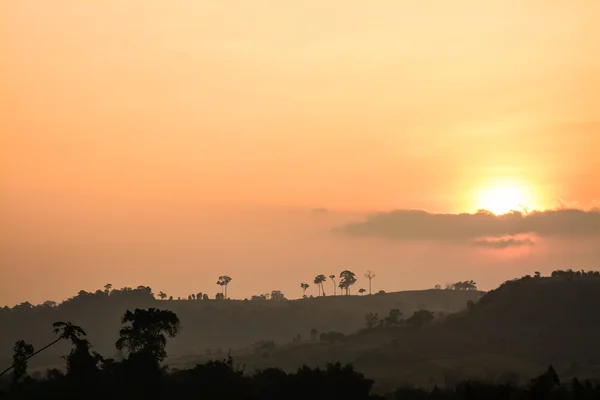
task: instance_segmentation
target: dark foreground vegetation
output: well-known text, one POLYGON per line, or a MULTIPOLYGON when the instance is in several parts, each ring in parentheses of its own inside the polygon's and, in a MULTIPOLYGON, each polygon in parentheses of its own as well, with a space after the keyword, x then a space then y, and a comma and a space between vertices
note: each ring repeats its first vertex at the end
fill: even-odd
POLYGON ((82 328, 67 322, 54 323, 57 339, 35 353, 32 345, 19 340, 14 347, 13 364, 0 374, 0 396, 10 399, 145 399, 180 398, 229 399, 441 399, 594 399, 600 398, 600 384, 588 380, 581 382, 575 378, 563 385, 552 365, 545 372, 525 385, 518 386, 511 382, 489 382, 469 380, 460 382, 453 387, 425 389, 402 387, 384 395, 371 394, 374 382, 355 370, 351 365, 329 364, 323 369, 304 366, 291 374, 275 368, 269 368, 246 375, 242 366, 236 365, 231 357, 218 361, 209 361, 189 369, 169 371, 168 367, 161 364, 167 356, 165 349, 167 338, 174 338, 180 330, 179 318, 172 311, 152 309, 144 310, 137 309, 133 312, 127 311, 122 319, 123 326, 115 346, 123 355, 122 360, 106 359, 94 351, 82 328), (27 360, 61 340, 70 341, 72 346, 70 353, 64 357, 66 364, 64 371, 54 369, 33 379, 27 375, 27 360))

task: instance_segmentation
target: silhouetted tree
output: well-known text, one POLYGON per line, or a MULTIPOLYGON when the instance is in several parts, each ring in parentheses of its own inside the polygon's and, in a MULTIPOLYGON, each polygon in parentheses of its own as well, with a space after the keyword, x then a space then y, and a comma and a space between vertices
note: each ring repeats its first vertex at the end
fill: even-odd
POLYGON ((392 309, 384 320, 384 323, 386 327, 393 327, 399 325, 402 321, 402 312, 398 309, 392 309))
POLYGON ((215 298, 215 300, 223 300, 225 297, 223 293, 216 293, 215 298))
POLYGON ((450 285, 450 289, 462 291, 462 290, 466 291, 477 290, 477 286, 475 282, 472 280, 468 281, 464 281, 455 283, 450 285))
POLYGON ((405 321, 410 325, 419 328, 429 324, 433 321, 434 317, 433 311, 425 310, 419 310, 414 312, 412 316, 405 321))
POLYGON ((379 321, 378 313, 376 313, 368 312, 365 316, 365 326, 369 329, 370 329, 378 325, 379 321))
POLYGON ((310 285, 306 283, 301 283, 301 285, 300 285, 303 291, 303 297, 307 296, 306 295, 305 293, 307 289, 308 289, 310 285))
POLYGON ((26 343, 22 340, 18 340, 15 344, 13 348, 14 353, 13 356, 13 366, 14 370, 13 375, 13 384, 17 384, 21 379, 27 377, 27 360, 34 354, 34 349, 32 345, 26 343))
POLYGON ((126 326, 120 330, 120 336, 115 345, 118 350, 127 349, 130 355, 142 354, 145 355, 147 360, 151 360, 157 363, 163 361, 166 356, 165 345, 166 347, 166 337, 174 338, 179 332, 180 326, 180 322, 176 314, 168 310, 160 310, 153 308, 147 310, 137 309, 132 313, 128 309, 121 321, 126 326))
POLYGON ((369 270, 363 275, 369 280, 369 294, 372 294, 372 280, 376 275, 373 271, 369 270))
POLYGON ((335 277, 336 279, 335 275, 331 274, 333 275, 330 275, 329 277, 332 281, 334 292, 334 297, 336 294, 336 286, 335 277))
POLYGON ((54 330, 52 331, 56 334, 59 334, 59 339, 51 344, 44 348, 39 350, 36 354, 48 347, 56 342, 61 339, 68 340, 74 343, 77 340, 87 335, 85 331, 81 327, 71 324, 73 323, 60 321, 53 324, 54 330))
POLYGON ((86 339, 81 339, 77 338, 73 343, 73 348, 68 356, 64 357, 67 363, 67 376, 74 379, 77 384, 79 390, 89 390, 94 381, 95 376, 98 372, 98 364, 104 361, 102 357, 97 352, 91 352, 91 343, 86 339))
POLYGON ((112 284, 109 283, 104 286, 104 293, 107 295, 109 295, 112 289, 112 284))
MULTIPOLYGON (((82 336, 87 336, 83 329, 78 326, 74 325, 69 322, 64 322, 55 322, 53 325, 55 334, 59 334, 58 338, 49 344, 40 349, 28 356, 22 361, 26 361, 31 358, 62 340, 69 340, 73 342, 78 339, 82 336)), ((0 373, 0 377, 1 376, 13 369, 15 365, 14 364, 9 367, 0 373)))
POLYGON ((585 390, 583 386, 576 377, 574 377, 571 382, 571 389, 573 396, 574 399, 580 399, 584 398, 584 394, 585 390))
POLYGON ((363 288, 360 288, 358 292, 362 295, 367 291, 363 288))
POLYGON ((350 287, 355 284, 356 280, 355 275, 354 273, 348 270, 346 270, 340 273, 340 277, 341 281, 340 282, 339 287, 345 290, 347 295, 351 294, 350 293, 350 287))
POLYGON ((232 280, 232 278, 228 276, 220 276, 217 283, 219 285, 222 287, 222 291, 224 287, 224 299, 227 299, 227 291, 228 285, 232 280))
POLYGON ((549 395, 552 390, 560 385, 560 381, 558 376, 555 370, 551 364, 545 373, 536 378, 531 381, 531 389, 533 398, 541 399, 545 399, 549 398, 549 395))
POLYGON ((310 332, 310 338, 311 342, 313 342, 317 341, 318 333, 318 331, 314 328, 312 328, 310 332))
POLYGON ((315 276, 314 283, 318 286, 319 290, 319 295, 324 295, 323 282, 325 282, 326 278, 325 275, 322 274, 315 276))
POLYGON ((158 297, 162 300, 164 300, 167 296, 167 294, 161 291, 160 291, 158 295, 158 297))
POLYGON ((136 288, 137 291, 145 294, 149 296, 153 296, 152 290, 150 287, 141 285, 136 288))
POLYGON ((281 301, 286 300, 286 299, 284 295, 281 291, 277 290, 273 290, 271 293, 271 300, 274 301, 281 301))

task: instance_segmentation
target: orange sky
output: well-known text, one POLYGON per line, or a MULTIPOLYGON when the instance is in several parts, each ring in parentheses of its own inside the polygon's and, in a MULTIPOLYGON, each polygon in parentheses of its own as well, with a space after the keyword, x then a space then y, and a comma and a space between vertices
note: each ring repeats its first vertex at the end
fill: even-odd
MULTIPOLYGON (((293 4, 276 0, 233 1, 83 0, 5 0, 0 3, 0 258, 0 304, 63 298, 81 288, 94 289, 110 280, 114 285, 163 284, 171 292, 217 289, 194 289, 189 280, 212 281, 225 270, 236 276, 242 297, 272 289, 277 280, 256 278, 279 268, 321 273, 320 266, 357 261, 356 270, 363 270, 376 260, 391 278, 388 290, 438 283, 436 279, 408 273, 420 253, 417 246, 401 253, 388 244, 361 241, 359 246, 328 237, 327 229, 358 215, 337 214, 322 225, 278 210, 291 207, 354 211, 417 209, 456 213, 488 207, 479 192, 508 183, 526 188, 525 206, 542 209, 556 207, 560 201, 587 209, 600 197, 600 67, 600 3, 592 1, 398 1, 306 0, 293 4), (262 217, 239 217, 241 206, 262 217), (165 283, 164 268, 181 275, 165 283), (54 288, 43 287, 51 278, 54 288)), ((451 280, 464 266, 499 263, 494 271, 464 270, 490 285, 511 277, 523 258, 457 256, 445 279, 451 280)), ((299 281, 281 285, 291 297, 299 281)), ((422 266, 437 264, 427 258, 422 266)))

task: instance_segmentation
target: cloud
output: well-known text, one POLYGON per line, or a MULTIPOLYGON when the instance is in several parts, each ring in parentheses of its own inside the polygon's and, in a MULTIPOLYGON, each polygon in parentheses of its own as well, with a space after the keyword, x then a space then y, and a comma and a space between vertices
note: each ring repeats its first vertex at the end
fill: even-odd
POLYGON ((492 248, 495 249, 503 249, 511 247, 529 246, 533 246, 535 243, 531 239, 527 238, 523 239, 511 238, 506 238, 504 239, 479 239, 472 242, 475 246, 492 248))
POLYGON ((333 230, 338 233, 354 237, 370 237, 404 241, 418 240, 433 241, 447 241, 470 242, 480 239, 493 238, 504 238, 524 234, 531 234, 541 237, 568 238, 581 238, 600 237, 600 210, 594 209, 587 211, 576 209, 558 209, 545 211, 536 211, 526 214, 515 212, 503 215, 495 215, 491 213, 482 211, 472 214, 465 213, 459 214, 440 214, 419 210, 400 210, 372 215, 361 221, 348 224, 333 230))

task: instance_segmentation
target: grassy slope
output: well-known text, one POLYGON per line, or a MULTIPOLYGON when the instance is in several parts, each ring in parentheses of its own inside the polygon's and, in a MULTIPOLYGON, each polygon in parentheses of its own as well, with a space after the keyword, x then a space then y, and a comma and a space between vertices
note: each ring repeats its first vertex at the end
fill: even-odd
MULTIPOLYGON (((48 310, 32 311, 31 315, 17 315, 1 322, 3 326, 0 332, 0 361, 4 364, 9 363, 13 343, 18 339, 23 339, 39 347, 53 339, 51 324, 58 320, 70 321, 81 326, 88 332, 89 338, 97 351, 107 357, 115 355, 114 344, 118 336, 120 318, 126 309, 155 307, 172 310, 179 316, 182 326, 181 335, 170 342, 167 349, 173 360, 188 356, 205 354, 206 349, 244 348, 259 340, 273 340, 279 343, 291 342, 293 336, 300 334, 307 339, 312 328, 322 331, 336 330, 346 333, 352 333, 363 326, 365 312, 387 313, 391 308, 398 308, 407 313, 423 307, 437 312, 452 313, 464 308, 467 300, 479 298, 480 293, 430 290, 400 292, 369 296, 333 296, 310 299, 283 301, 240 301, 236 300, 220 301, 168 301, 146 300, 122 303, 107 299, 85 298, 78 302, 48 310)), ((64 364, 59 356, 69 352, 66 342, 31 360, 31 368, 64 364)))
MULTIPOLYGON (((332 360, 351 362, 361 371, 375 380, 380 389, 392 388, 403 382, 424 385, 439 384, 472 376, 514 379, 513 374, 527 378, 538 374, 551 362, 563 376, 600 377, 600 349, 596 343, 600 333, 600 278, 539 278, 505 285, 483 297, 472 310, 458 313, 421 330, 402 328, 369 330, 350 336, 343 342, 331 345, 316 343, 287 345, 268 352, 263 351, 233 354, 237 361, 247 365, 248 369, 279 366, 285 369, 294 369, 304 363, 310 365, 322 365, 332 360)), ((190 364, 194 359, 171 360, 190 364)))

